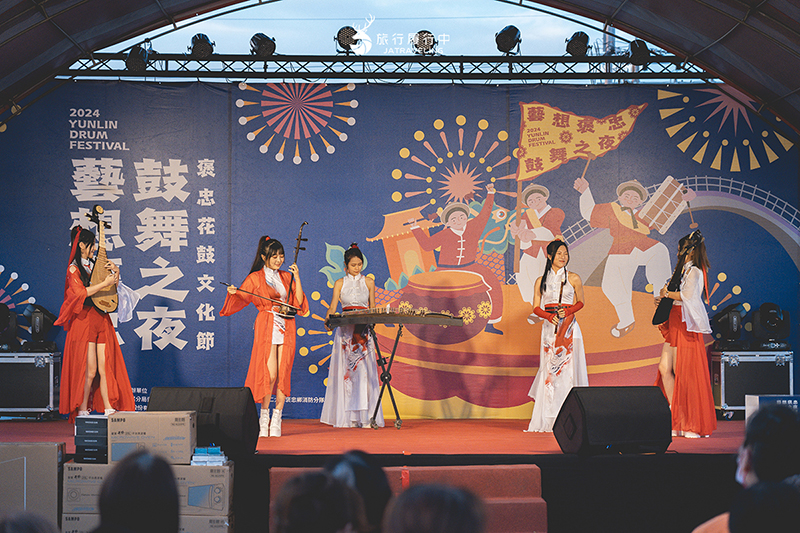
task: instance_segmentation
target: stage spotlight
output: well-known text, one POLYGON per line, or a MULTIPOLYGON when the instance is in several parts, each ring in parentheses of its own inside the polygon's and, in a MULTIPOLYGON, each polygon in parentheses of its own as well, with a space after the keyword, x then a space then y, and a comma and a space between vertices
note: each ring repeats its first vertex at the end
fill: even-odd
POLYGON ((208 59, 213 53, 215 43, 210 41, 209 36, 199 33, 192 37, 191 44, 188 49, 192 57, 198 59, 208 59))
POLYGON ((579 31, 574 33, 570 39, 566 41, 566 50, 569 55, 575 57, 581 57, 586 56, 589 45, 588 47, 589 36, 583 32, 579 31))
POLYGON ((437 42, 433 34, 427 30, 419 30, 414 36, 412 40, 412 46, 414 53, 421 55, 435 55, 437 42))
POLYGON ((495 34, 495 39, 498 50, 506 55, 513 55, 519 52, 519 46, 521 42, 521 35, 519 29, 512 25, 508 25, 499 32, 495 34))
POLYGON ((644 66, 648 64, 650 60, 650 52, 645 42, 641 40, 637 39, 630 42, 628 54, 629 60, 632 65, 640 66, 644 66))
POLYGON ((24 344, 25 351, 34 352, 50 352, 55 351, 55 342, 47 342, 47 336, 57 318, 56 316, 40 305, 36 304, 29 304, 23 312, 23 315, 30 325, 30 329, 32 342, 24 344))
POLYGON ((251 54, 252 54, 258 57, 267 57, 272 56, 276 48, 275 40, 263 33, 255 33, 250 40, 251 50, 251 54))
POLYGON ((127 70, 131 72, 144 72, 149 62, 150 50, 140 45, 137 45, 130 49, 126 57, 125 62, 127 70))
POLYGON ((0 352, 6 352, 15 351, 18 345, 17 338, 17 317, 15 313, 11 312, 9 307, 6 304, 0 303, 0 352))
POLYGON ((790 349, 790 345, 782 340, 789 336, 791 329, 790 315, 788 311, 782 310, 777 304, 771 303, 764 303, 754 312, 752 324, 754 329, 752 331, 755 338, 753 349, 787 350, 790 349))
POLYGON ((744 349, 743 342, 736 342, 740 337, 743 325, 743 319, 747 312, 743 304, 737 303, 728 306, 715 315, 711 320, 711 326, 716 338, 715 343, 715 348, 721 350, 744 349))
POLYGON ((353 38, 357 31, 351 26, 346 26, 339 29, 334 39, 337 44, 337 53, 344 53, 348 54, 353 53, 352 47, 358 43, 358 40, 353 38))

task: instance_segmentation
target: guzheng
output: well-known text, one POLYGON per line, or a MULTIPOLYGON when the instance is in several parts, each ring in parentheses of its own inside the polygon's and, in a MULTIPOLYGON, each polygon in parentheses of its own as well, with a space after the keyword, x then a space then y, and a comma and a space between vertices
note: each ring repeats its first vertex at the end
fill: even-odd
POLYGON ((370 309, 357 310, 331 314, 325 323, 331 328, 342 325, 355 324, 376 324, 380 323, 403 324, 422 324, 463 326, 463 318, 455 317, 451 314, 447 313, 411 311, 404 311, 394 308, 374 308, 370 309))

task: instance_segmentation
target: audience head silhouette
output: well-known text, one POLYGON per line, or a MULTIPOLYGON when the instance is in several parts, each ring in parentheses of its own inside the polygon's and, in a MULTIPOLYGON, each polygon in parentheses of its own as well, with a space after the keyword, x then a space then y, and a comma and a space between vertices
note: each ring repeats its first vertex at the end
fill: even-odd
POLYGON ((384 522, 384 533, 483 533, 485 526, 485 512, 482 501, 470 492, 463 489, 442 485, 414 485, 399 495, 390 507, 384 522))
POLYGON ((103 533, 177 533, 179 525, 179 507, 177 486, 171 466, 165 459, 143 450, 128 454, 114 467, 102 485, 99 501, 101 520, 99 531, 103 533))
POLYGON ((358 450, 352 450, 332 460, 326 464, 324 469, 359 493, 362 498, 369 530, 375 532, 380 530, 384 512, 392 494, 385 472, 368 453, 358 450))
POLYGON ((325 471, 314 471, 301 474, 289 480, 282 486, 274 500, 274 506, 270 514, 272 522, 271 533, 365 533, 367 529, 362 499, 355 490, 325 471))

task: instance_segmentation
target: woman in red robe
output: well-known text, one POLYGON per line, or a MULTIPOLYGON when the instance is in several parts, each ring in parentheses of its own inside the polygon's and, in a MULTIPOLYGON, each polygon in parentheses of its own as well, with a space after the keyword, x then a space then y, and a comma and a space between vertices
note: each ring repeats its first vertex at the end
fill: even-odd
POLYGON ((295 354, 296 330, 294 316, 288 317, 280 302, 288 303, 302 315, 308 312, 308 303, 303 292, 296 263, 291 265, 288 272, 279 270, 285 259, 284 249, 280 241, 264 236, 259 241, 257 252, 250 272, 239 288, 229 285, 225 303, 219 315, 228 316, 242 309, 252 302, 258 310, 254 326, 254 339, 245 386, 250 388, 256 401, 261 401, 260 428, 259 436, 281 436, 281 421, 285 400, 291 393, 291 373, 295 354), (269 402, 277 382, 276 400, 271 419, 269 415, 269 402))
POLYGON ((91 296, 119 282, 119 269, 112 263, 108 263, 109 273, 103 281, 94 285, 90 283, 92 265, 91 260, 95 251, 95 234, 77 225, 71 232, 72 247, 65 284, 64 301, 55 325, 61 325, 67 334, 63 353, 59 411, 74 420, 75 415, 87 415, 94 410, 108 415, 118 411, 134 411, 135 403, 126 367, 113 324, 108 314, 97 309, 92 303, 91 296))

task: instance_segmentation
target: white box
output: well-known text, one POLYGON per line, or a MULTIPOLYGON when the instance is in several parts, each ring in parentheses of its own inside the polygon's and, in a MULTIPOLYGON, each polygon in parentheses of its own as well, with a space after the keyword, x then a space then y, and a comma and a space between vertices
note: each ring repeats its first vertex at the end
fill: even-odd
MULTIPOLYGON (((181 515, 179 521, 179 533, 232 533, 234 524, 233 515, 223 516, 213 516, 181 515)), ((100 524, 100 514, 82 514, 64 513, 61 525, 61 533, 92 533, 100 524)))
MULTIPOLYGON (((188 515, 211 516, 229 515, 233 508, 233 474, 234 464, 230 461, 223 466, 181 465, 171 465, 178 489, 180 513, 188 515)), ((99 514, 99 497, 102 484, 115 465, 75 463, 71 461, 64 464, 63 499, 63 512, 70 514, 99 514)))
POLYGON ((774 403, 778 403, 786 405, 797 411, 799 410, 800 402, 800 396, 794 395, 745 395, 745 417, 746 423, 755 412, 761 407, 766 404, 774 403))
POLYGON ((100 526, 100 514, 88 514, 66 513, 62 514, 61 533, 90 533, 100 526))
POLYGON ((144 412, 117 412, 109 417, 109 463, 116 463, 129 453, 139 449, 146 449, 165 458, 169 463, 189 465, 193 451, 196 445, 196 411, 146 411, 144 412))

